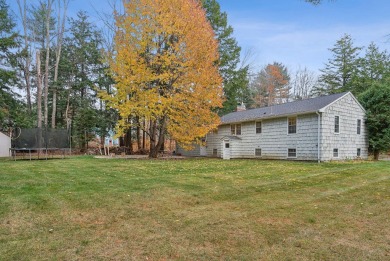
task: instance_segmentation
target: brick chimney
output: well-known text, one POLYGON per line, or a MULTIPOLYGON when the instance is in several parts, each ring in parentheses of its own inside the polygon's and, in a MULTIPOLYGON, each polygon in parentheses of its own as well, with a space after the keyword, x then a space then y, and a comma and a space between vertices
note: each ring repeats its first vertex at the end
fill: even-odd
POLYGON ((242 101, 241 105, 237 105, 236 111, 238 112, 241 111, 245 111, 246 109, 246 107, 244 103, 242 101))

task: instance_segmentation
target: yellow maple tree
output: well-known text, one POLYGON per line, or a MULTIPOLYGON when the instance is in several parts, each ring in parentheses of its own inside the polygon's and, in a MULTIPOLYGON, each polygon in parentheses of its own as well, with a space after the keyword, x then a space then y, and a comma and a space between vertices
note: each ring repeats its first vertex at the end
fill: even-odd
POLYGON ((133 123, 127 119, 137 116, 149 121, 147 132, 150 139, 150 157, 157 157, 158 152, 162 145, 166 134, 184 146, 191 144, 194 140, 198 141, 212 129, 216 128, 219 123, 219 117, 212 110, 223 105, 222 80, 218 72, 217 62, 218 58, 218 46, 212 29, 198 0, 133 0, 125 3, 125 12, 121 15, 116 15, 116 29, 114 51, 107 56, 112 76, 116 83, 113 95, 102 94, 102 98, 108 101, 110 106, 118 110, 121 118, 117 125, 117 130, 120 134, 133 123))

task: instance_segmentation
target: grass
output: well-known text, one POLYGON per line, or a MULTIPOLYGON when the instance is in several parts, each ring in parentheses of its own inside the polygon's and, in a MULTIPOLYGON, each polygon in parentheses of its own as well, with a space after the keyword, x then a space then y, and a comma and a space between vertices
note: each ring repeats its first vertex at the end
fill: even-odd
POLYGON ((35 161, 0 161, 0 260, 273 260, 390 260, 390 162, 354 162, 318 164, 314 163, 277 161, 197 159, 179 160, 146 160, 96 159, 88 157, 77 157, 61 160, 35 161))

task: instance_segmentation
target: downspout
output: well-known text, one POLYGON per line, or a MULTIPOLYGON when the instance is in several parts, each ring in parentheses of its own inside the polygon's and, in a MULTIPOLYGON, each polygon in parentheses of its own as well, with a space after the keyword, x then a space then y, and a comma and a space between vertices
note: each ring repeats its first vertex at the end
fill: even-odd
POLYGON ((317 147, 318 151, 317 153, 318 157, 317 156, 318 160, 318 163, 322 162, 321 161, 321 148, 320 150, 321 144, 320 145, 321 141, 321 133, 320 129, 321 125, 320 123, 321 119, 321 115, 318 110, 316 113, 318 116, 318 143, 317 147))

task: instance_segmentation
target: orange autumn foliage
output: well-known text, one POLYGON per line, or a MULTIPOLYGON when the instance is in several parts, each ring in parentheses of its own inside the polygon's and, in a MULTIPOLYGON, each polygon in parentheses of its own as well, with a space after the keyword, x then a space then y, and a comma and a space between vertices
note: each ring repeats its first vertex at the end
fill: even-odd
POLYGON ((116 83, 114 95, 101 95, 104 99, 108 101, 110 106, 118 110, 121 119, 117 126, 119 134, 129 126, 128 118, 135 116, 148 120, 151 126, 148 132, 151 142, 151 150, 158 149, 160 140, 166 133, 178 142, 185 146, 205 135, 219 124, 219 118, 213 109, 222 106, 222 80, 219 74, 216 62, 218 58, 218 46, 212 29, 206 18, 205 13, 197 0, 133 0, 126 3, 124 15, 117 15, 114 53, 108 54, 111 73, 116 83))
POLYGON ((254 82, 254 86, 256 93, 254 99, 256 106, 260 107, 265 106, 270 106, 275 104, 279 104, 284 102, 288 99, 289 95, 289 77, 283 73, 280 65, 276 63, 272 64, 269 64, 263 69, 259 73, 254 82))

